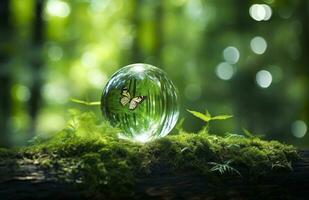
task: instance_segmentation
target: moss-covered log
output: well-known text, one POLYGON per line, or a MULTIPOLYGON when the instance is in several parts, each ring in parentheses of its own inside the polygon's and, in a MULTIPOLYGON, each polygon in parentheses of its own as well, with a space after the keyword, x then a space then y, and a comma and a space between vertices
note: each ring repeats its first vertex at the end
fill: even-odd
POLYGON ((265 141, 255 137, 246 137, 234 134, 227 134, 223 136, 218 136, 205 133, 186 133, 180 130, 177 134, 144 144, 140 144, 122 140, 115 138, 117 131, 104 123, 97 125, 91 115, 84 115, 76 121, 58 134, 47 140, 38 139, 31 145, 23 148, 6 150, 0 149, 0 199, 22 199, 30 197, 40 199, 83 199, 87 198, 92 199, 200 199, 228 198, 239 199, 259 199, 263 198, 272 199, 301 199, 308 196, 309 174, 309 155, 308 151, 297 152, 293 146, 285 145, 275 141, 265 141))
MULTIPOLYGON (((135 197, 141 199, 151 198, 156 199, 213 199, 218 197, 236 199, 259 199, 264 196, 267 199, 305 199, 309 194, 309 151, 300 151, 300 159, 293 164, 293 171, 289 172, 274 172, 266 174, 255 181, 251 181, 246 177, 238 178, 227 176, 217 181, 205 177, 197 173, 186 172, 170 175, 156 175, 141 177, 137 177, 135 188, 135 197)), ((41 167, 36 161, 21 159, 12 159, 11 163, 5 162, 1 162, 0 171, 0 199, 83 199, 87 197, 92 197, 95 195, 94 191, 90 192, 71 183, 66 183, 63 181, 59 181, 58 177, 54 170, 47 170, 41 167)))

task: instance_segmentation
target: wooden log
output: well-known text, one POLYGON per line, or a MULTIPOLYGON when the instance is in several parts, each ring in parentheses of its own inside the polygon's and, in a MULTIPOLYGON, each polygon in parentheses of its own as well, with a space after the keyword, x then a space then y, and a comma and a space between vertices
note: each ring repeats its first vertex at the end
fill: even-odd
MULTIPOLYGON (((237 177, 226 177, 216 181, 207 179, 203 176, 190 173, 165 176, 157 175, 146 177, 139 177, 137 180, 135 199, 263 199, 309 199, 309 150, 300 151, 301 158, 293 164, 293 171, 272 172, 252 181, 249 176, 237 177)), ((11 159, 11 163, 5 163, 0 161, 0 199, 58 199, 83 199, 87 198, 86 193, 71 184, 61 182, 57 179, 54 171, 43 169, 31 161, 15 159, 11 159)))

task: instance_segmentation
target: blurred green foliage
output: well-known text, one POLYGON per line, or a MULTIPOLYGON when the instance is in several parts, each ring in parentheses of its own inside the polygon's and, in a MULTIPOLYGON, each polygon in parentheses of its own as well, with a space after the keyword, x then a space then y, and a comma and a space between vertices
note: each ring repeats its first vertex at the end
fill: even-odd
POLYGON ((211 113, 226 114, 233 114, 233 118, 222 124, 212 123, 213 132, 240 132, 243 127, 255 133, 265 134, 267 138, 274 138, 304 147, 309 145, 307 126, 309 122, 309 70, 306 56, 309 52, 309 3, 305 0, 271 0, 249 1, 233 0, 229 1, 191 0, 77 0, 73 1, 57 0, 2 0, 0 7, 0 121, 2 145, 5 137, 13 144, 22 144, 33 136, 34 132, 40 135, 50 134, 63 128, 69 115, 68 109, 73 107, 83 110, 91 110, 101 117, 99 107, 88 107, 71 103, 69 98, 76 98, 87 101, 98 101, 107 80, 116 70, 128 64, 140 62, 148 63, 164 69, 179 89, 181 97, 181 116, 185 118, 184 129, 188 131, 197 131, 203 126, 203 122, 194 118, 186 109, 203 110, 208 109, 211 113))

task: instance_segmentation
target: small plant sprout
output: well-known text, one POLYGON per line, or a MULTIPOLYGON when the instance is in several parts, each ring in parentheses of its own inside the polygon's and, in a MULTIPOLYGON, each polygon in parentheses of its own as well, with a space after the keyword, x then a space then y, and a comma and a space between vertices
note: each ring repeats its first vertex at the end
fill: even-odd
POLYGON ((244 135, 249 138, 253 138, 254 136, 252 133, 245 128, 242 128, 244 135))
POLYGON ((256 138, 262 138, 266 136, 262 134, 259 134, 255 135, 257 134, 254 135, 249 131, 245 128, 242 128, 244 135, 245 136, 248 138, 253 138, 251 139, 256 138))
POLYGON ((214 162, 209 162, 207 163, 213 166, 210 170, 212 172, 217 172, 221 175, 226 174, 236 174, 240 176, 241 178, 241 176, 240 172, 236 169, 230 166, 230 165, 233 161, 234 160, 230 160, 226 161, 226 162, 222 164, 214 162))
POLYGON ((72 102, 88 106, 97 106, 101 105, 101 102, 98 101, 92 102, 85 101, 77 99, 72 98, 70 99, 71 101, 72 102))
POLYGON ((188 113, 189 112, 196 117, 204 121, 205 123, 206 121, 206 124, 202 130, 201 132, 203 133, 207 133, 208 131, 210 121, 219 120, 225 120, 230 118, 234 116, 230 115, 225 115, 211 116, 211 115, 208 111, 207 109, 205 112, 205 114, 204 114, 200 112, 194 111, 187 109, 188 113))

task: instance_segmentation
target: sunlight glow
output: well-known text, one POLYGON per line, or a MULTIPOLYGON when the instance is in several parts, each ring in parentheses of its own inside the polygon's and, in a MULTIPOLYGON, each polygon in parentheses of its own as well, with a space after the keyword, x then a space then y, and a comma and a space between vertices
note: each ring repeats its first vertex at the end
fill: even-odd
POLYGON ((230 64, 234 64, 238 62, 240 56, 239 52, 237 48, 233 46, 228 46, 230 47, 225 48, 223 52, 223 56, 227 63, 228 62, 230 64))
POLYGON ((296 120, 298 121, 293 122, 291 126, 291 130, 293 135, 298 138, 300 138, 304 137, 307 131, 307 126, 305 122, 301 120, 296 120))
POLYGON ((98 69, 92 69, 88 71, 87 76, 89 83, 93 86, 97 88, 102 88, 107 81, 107 76, 104 74, 98 69))
POLYGON ((67 90, 62 84, 56 83, 48 83, 44 85, 42 89, 43 96, 47 101, 55 103, 63 104, 67 103, 69 98, 69 94, 67 90))
POLYGON ((252 51, 257 54, 261 54, 265 53, 265 52, 267 48, 267 44, 266 40, 263 37, 257 36, 255 37, 251 40, 250 45, 252 51))
POLYGON ((87 52, 83 53, 83 54, 81 58, 81 62, 83 65, 84 66, 87 68, 93 68, 97 66, 97 59, 95 54, 90 52, 87 52))
POLYGON ((151 139, 150 135, 146 132, 146 133, 138 135, 135 135, 134 137, 134 141, 140 142, 143 143, 150 141, 151 139))
POLYGON ((145 70, 143 66, 145 64, 138 63, 137 64, 133 64, 136 65, 132 68, 132 72, 133 71, 137 73, 143 72, 145 70))
POLYGON ((42 133, 58 131, 62 129, 65 125, 65 121, 63 117, 57 113, 49 113, 43 112, 45 113, 41 113, 38 119, 37 127, 38 133, 42 133))
POLYGON ((54 16, 63 18, 67 17, 70 13, 70 8, 68 4, 68 3, 58 0, 49 0, 47 3, 47 12, 50 16, 54 16))
POLYGON ((270 72, 265 70, 260 70, 262 71, 257 72, 256 77, 256 83, 262 88, 267 88, 271 85, 272 81, 272 76, 270 72))
POLYGON ((229 64, 225 62, 222 62, 224 63, 220 63, 217 67, 216 70, 216 74, 220 79, 225 80, 230 80, 232 77, 234 73, 234 71, 233 66, 232 66, 229 64))

